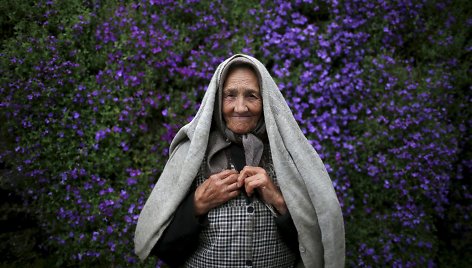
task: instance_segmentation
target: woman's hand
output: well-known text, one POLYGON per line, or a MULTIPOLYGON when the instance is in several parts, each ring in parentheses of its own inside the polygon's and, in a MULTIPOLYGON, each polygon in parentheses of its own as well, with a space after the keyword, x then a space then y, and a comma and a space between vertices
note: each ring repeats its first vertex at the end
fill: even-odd
POLYGON ((238 188, 244 186, 247 194, 251 196, 256 189, 264 202, 271 205, 275 207, 277 211, 281 214, 285 214, 288 210, 283 197, 281 193, 277 187, 273 182, 264 169, 260 167, 246 166, 241 171, 237 180, 238 188))
POLYGON ((225 170, 221 172, 213 175, 212 175, 206 180, 196 189, 195 194, 194 200, 195 206, 195 212, 196 216, 204 215, 211 209, 220 205, 236 197, 239 193, 239 189, 237 181, 238 177, 238 172, 235 170, 225 170))

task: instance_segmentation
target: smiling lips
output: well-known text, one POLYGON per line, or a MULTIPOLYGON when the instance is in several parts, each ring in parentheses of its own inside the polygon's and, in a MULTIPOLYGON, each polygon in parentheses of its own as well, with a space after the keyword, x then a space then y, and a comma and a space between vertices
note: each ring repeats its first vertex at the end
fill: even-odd
POLYGON ((240 120, 242 121, 251 120, 254 116, 252 115, 233 115, 230 117, 236 120, 240 120))

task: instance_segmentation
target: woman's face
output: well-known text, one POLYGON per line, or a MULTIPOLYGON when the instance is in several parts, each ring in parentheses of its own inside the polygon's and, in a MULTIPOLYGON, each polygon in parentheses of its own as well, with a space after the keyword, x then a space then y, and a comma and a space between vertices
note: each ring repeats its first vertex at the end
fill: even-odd
POLYGON ((222 109, 223 117, 226 123, 227 128, 237 134, 246 134, 253 130, 256 126, 262 114, 262 99, 256 75, 251 69, 242 67, 233 70, 228 74, 223 89, 223 100, 222 109))

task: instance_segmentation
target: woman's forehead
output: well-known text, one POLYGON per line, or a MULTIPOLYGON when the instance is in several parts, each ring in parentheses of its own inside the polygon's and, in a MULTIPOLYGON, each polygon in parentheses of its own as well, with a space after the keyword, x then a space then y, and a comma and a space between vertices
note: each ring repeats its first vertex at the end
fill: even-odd
POLYGON ((223 82, 224 84, 224 88, 231 86, 235 84, 253 84, 257 85, 257 88, 259 88, 259 84, 256 73, 250 68, 242 67, 241 68, 233 69, 229 71, 223 82))

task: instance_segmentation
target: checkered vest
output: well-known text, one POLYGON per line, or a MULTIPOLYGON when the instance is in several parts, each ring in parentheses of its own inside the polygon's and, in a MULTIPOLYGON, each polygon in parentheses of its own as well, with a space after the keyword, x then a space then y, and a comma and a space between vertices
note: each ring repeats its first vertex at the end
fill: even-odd
MULTIPOLYGON (((296 256, 285 244, 281 239, 274 220, 274 216, 269 207, 259 199, 253 198, 249 201, 242 193, 237 197, 222 205, 209 211, 208 216, 209 224, 200 232, 199 245, 196 251, 185 263, 185 267, 205 268, 216 267, 240 267, 283 268, 294 267, 296 256)), ((262 165, 277 186, 276 177, 269 149, 265 149, 263 154, 262 165)), ((205 158, 196 179, 197 187, 205 181, 203 169, 207 163, 205 158)))

